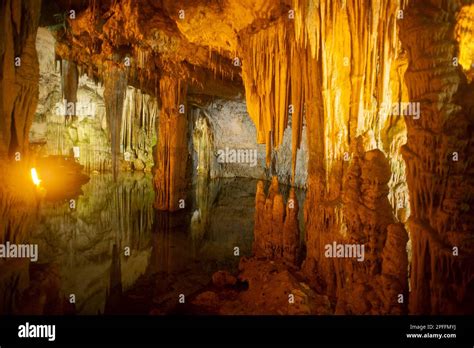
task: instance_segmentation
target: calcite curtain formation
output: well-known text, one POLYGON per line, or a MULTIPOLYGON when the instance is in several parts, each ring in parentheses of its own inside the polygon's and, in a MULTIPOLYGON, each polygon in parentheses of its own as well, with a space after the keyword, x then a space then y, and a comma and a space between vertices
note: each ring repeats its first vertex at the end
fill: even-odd
MULTIPOLYGON (((392 63, 397 57, 398 40, 396 35, 397 11, 401 9, 397 1, 355 1, 340 2, 336 1, 295 1, 296 15, 295 20, 296 40, 301 46, 310 50, 312 58, 316 58, 313 64, 320 64, 321 72, 321 82, 308 80, 304 85, 313 84, 323 96, 324 132, 320 131, 324 138, 326 169, 329 175, 333 165, 355 150, 357 136, 363 135, 365 151, 377 147, 389 153, 388 144, 383 144, 381 131, 390 120, 390 116, 382 106, 391 104, 394 98, 390 78, 392 63)), ((395 85, 399 81, 391 81, 395 85)))
POLYGON ((305 96, 305 90, 318 88, 323 97, 323 109, 327 120, 324 125, 326 167, 330 168, 334 161, 340 160, 345 152, 354 150, 354 138, 371 130, 373 134, 366 147, 382 147, 380 133, 389 117, 386 112, 379 117, 381 105, 392 101, 390 81, 391 65, 397 54, 396 17, 400 4, 396 1, 378 1, 368 4, 364 1, 294 1, 294 13, 282 18, 267 28, 242 36, 241 47, 243 57, 242 74, 245 88, 248 111, 258 130, 258 142, 267 144, 267 166, 271 161, 271 149, 280 146, 290 116, 292 129, 293 176, 297 150, 300 144, 304 114, 309 119, 305 96), (320 64, 322 70, 320 78, 310 79, 315 64, 320 64))

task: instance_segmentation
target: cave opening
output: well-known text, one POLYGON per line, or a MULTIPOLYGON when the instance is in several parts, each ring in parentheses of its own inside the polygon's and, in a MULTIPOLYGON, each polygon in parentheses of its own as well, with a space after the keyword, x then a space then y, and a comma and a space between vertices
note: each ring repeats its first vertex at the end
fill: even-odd
POLYGON ((276 314, 280 315, 439 314, 473 313, 474 262, 473 221, 474 4, 467 1, 430 1, 430 6, 414 1, 380 0, 368 7, 363 1, 297 0, 160 1, 128 0, 109 2, 83 1, 5 0, 0 17, 2 28, 0 92, 0 246, 38 246, 38 259, 0 254, 0 314, 276 314))

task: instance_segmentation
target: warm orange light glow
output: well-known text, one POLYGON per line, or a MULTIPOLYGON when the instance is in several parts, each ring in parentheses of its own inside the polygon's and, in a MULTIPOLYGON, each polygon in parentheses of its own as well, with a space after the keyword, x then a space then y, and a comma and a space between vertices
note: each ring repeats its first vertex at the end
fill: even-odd
POLYGON ((41 182, 41 181, 38 176, 37 172, 35 168, 32 168, 31 170, 31 174, 33 182, 36 186, 39 186, 41 182))

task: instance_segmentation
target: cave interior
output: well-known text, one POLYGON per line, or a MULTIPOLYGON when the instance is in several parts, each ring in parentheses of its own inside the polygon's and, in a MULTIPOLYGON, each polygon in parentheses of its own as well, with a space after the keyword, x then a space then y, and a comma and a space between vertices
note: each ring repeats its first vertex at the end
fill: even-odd
POLYGON ((266 314, 289 315, 474 314, 474 2, 470 0, 182 0, 2 0, 0 19, 0 314, 266 314))

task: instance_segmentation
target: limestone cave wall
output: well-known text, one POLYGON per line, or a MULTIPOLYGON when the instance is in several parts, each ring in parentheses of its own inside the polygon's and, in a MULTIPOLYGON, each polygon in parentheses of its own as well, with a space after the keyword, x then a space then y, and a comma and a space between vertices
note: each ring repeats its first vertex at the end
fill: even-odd
MULTIPOLYGON (((74 156, 87 172, 108 172, 112 171, 110 138, 104 99, 104 86, 90 78, 82 70, 76 72, 76 79, 73 91, 65 91, 64 84, 65 77, 62 72, 68 61, 56 60, 55 49, 56 40, 53 31, 45 27, 40 27, 37 34, 36 45, 40 66, 39 100, 34 119, 29 132, 29 142, 34 151, 36 156, 47 156, 51 155, 74 156), (74 148, 78 151, 75 155, 74 148)), ((121 170, 151 171, 153 164, 152 148, 156 142, 155 123, 159 112, 159 108, 157 99, 132 86, 128 86, 125 92, 120 129, 120 137, 118 141, 120 154, 119 159, 121 170)))
POLYGON ((420 101, 422 117, 418 120, 407 119, 407 142, 402 149, 407 165, 407 182, 410 193, 411 213, 409 224, 412 240, 412 261, 410 311, 414 313, 469 313, 472 309, 473 262, 472 232, 474 227, 471 209, 473 203, 472 192, 473 188, 472 165, 473 152, 472 139, 472 99, 464 97, 473 93, 473 85, 468 83, 461 66, 453 62, 459 51, 459 43, 455 41, 456 13, 460 10, 461 2, 447 3, 431 1, 427 7, 414 2, 408 6, 406 19, 400 26, 400 38, 408 54, 408 69, 405 75, 410 100, 420 101), (453 288, 453 283, 460 284, 453 288))

